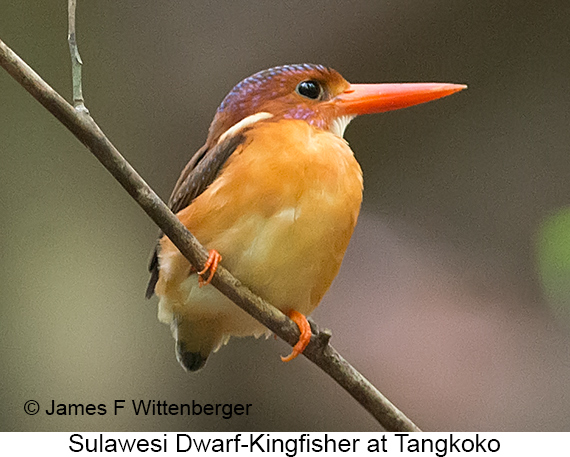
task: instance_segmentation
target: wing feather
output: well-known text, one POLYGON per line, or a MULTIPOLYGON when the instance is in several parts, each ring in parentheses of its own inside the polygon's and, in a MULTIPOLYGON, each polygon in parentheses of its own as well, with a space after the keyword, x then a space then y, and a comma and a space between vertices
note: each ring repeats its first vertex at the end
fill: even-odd
MULTIPOLYGON (((175 186, 169 199, 169 207, 175 214, 191 204, 193 200, 206 190, 209 185, 216 179, 227 160, 245 140, 245 135, 241 132, 225 138, 211 149, 207 144, 197 151, 182 172, 175 186)), ((150 277, 146 291, 146 298, 152 297, 159 275, 158 251, 159 245, 157 241, 148 266, 150 277)), ((160 232, 158 238, 162 238, 164 233, 160 232)))

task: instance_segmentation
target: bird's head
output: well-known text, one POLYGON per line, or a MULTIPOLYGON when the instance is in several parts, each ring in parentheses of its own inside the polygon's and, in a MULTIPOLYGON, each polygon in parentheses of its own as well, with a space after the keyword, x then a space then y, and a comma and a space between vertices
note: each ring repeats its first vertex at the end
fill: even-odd
POLYGON ((287 119, 303 120, 320 129, 328 131, 342 137, 346 126, 357 115, 383 112, 407 107, 446 96, 467 87, 463 85, 440 83, 368 84, 350 84, 337 71, 320 65, 306 64, 280 66, 261 71, 241 81, 226 96, 219 107, 210 128, 208 142, 215 142, 225 132, 247 118, 257 119, 270 117, 274 120, 287 119))

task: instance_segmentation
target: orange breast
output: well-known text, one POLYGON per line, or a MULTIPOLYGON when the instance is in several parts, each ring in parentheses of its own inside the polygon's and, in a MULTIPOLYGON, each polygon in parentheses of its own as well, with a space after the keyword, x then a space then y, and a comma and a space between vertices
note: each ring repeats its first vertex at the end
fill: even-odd
MULTIPOLYGON (((337 273, 357 219, 362 197, 362 174, 359 166, 346 142, 335 135, 314 128, 302 121, 282 120, 278 122, 260 121, 247 134, 247 140, 229 159, 219 176, 208 189, 177 215, 207 249, 217 249, 223 257, 222 264, 251 289, 285 312, 294 309, 308 315, 318 304, 337 273)), ((178 259, 179 266, 167 274, 162 272, 157 291, 173 290, 188 274, 189 268, 185 259, 178 259)), ((178 250, 166 239, 162 243, 161 257, 175 256, 178 250)), ((208 313, 208 309, 202 309, 199 313, 208 313)))

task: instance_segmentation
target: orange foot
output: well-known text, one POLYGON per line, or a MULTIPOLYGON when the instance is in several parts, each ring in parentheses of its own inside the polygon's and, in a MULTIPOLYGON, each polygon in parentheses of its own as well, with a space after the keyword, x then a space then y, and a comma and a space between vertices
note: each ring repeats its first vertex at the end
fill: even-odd
POLYGON ((302 314, 294 310, 291 310, 288 315, 298 326, 301 333, 299 340, 295 345, 292 350, 291 354, 286 357, 281 357, 282 362, 289 362, 295 358, 304 351, 310 341, 312 333, 310 325, 306 317, 302 314))
POLYGON ((217 269, 219 263, 222 259, 222 256, 215 250, 213 249, 209 251, 209 256, 202 271, 198 272, 199 278, 199 288, 210 283, 217 269), (203 279, 202 275, 204 275, 210 269, 210 273, 208 279, 206 280, 203 279))

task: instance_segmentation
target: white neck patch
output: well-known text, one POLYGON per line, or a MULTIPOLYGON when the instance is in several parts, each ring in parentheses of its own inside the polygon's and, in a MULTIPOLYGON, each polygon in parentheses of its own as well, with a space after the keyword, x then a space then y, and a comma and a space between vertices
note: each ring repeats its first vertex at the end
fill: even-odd
POLYGON ((260 112, 249 116, 236 123, 220 136, 218 143, 223 142, 227 137, 232 136, 240 131, 245 128, 261 120, 266 119, 273 117, 272 113, 264 112, 260 112))
POLYGON ((329 131, 334 134, 341 138, 343 138, 344 133, 346 128, 351 121, 356 116, 347 115, 341 116, 333 119, 330 127, 329 131))

